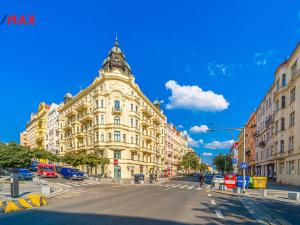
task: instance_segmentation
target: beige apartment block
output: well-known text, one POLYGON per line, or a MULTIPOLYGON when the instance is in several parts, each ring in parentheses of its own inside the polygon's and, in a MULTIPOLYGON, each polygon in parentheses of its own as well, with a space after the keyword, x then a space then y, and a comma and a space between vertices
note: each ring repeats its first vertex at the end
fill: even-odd
POLYGON ((298 45, 289 58, 284 63, 280 65, 275 74, 275 94, 274 131, 274 144, 276 153, 275 158, 277 182, 300 185, 300 90, 300 63, 299 59, 300 53, 300 46, 298 45))
POLYGON ((166 130, 165 135, 166 133, 165 152, 165 162, 164 171, 166 176, 174 176, 179 172, 180 165, 183 155, 190 151, 193 152, 194 150, 188 146, 188 141, 186 136, 184 136, 182 132, 178 131, 174 125, 172 124, 166 124, 166 130))
POLYGON ((104 61, 98 75, 93 82, 88 87, 81 91, 74 97, 70 94, 65 95, 65 100, 59 110, 59 148, 60 154, 70 153, 95 153, 100 156, 107 157, 110 161, 109 165, 104 168, 98 168, 93 173, 102 174, 118 179, 132 179, 134 174, 144 173, 147 178, 152 173, 161 174, 164 166, 165 148, 165 131, 166 117, 160 109, 159 102, 152 103, 143 93, 135 82, 135 78, 128 63, 116 40, 107 57, 104 61))
POLYGON ((47 122, 47 112, 49 109, 51 107, 43 102, 39 104, 39 105, 37 113, 32 113, 31 116, 30 121, 27 123, 26 128, 26 146, 27 146, 32 149, 38 148, 41 149, 45 149, 46 128, 47 122))
POLYGON ((20 145, 25 146, 26 148, 27 144, 27 135, 26 131, 24 131, 20 133, 20 145))
POLYGON ((257 110, 256 123, 257 127, 256 128, 256 136, 255 140, 256 144, 255 149, 255 174, 259 176, 266 176, 270 180, 274 180, 276 175, 275 174, 276 169, 275 164, 274 155, 275 157, 273 133, 274 129, 274 116, 275 98, 274 100, 275 93, 274 84, 272 84, 267 93, 260 104, 257 110))

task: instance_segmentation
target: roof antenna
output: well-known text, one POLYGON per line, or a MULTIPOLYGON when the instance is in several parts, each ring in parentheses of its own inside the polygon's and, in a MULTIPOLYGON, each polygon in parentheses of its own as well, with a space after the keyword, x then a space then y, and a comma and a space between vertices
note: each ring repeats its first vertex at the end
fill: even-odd
POLYGON ((117 46, 119 46, 117 33, 116 31, 115 44, 115 46, 119 47, 117 46))

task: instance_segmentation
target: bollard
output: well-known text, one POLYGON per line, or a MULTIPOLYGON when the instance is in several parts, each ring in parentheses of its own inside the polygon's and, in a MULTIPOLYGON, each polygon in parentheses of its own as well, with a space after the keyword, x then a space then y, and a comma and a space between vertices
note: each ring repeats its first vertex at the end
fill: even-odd
POLYGON ((267 196, 267 189, 258 189, 257 191, 257 195, 263 198, 267 196))
POLYGON ((288 199, 299 201, 300 197, 299 195, 300 193, 298 192, 288 192, 288 199))

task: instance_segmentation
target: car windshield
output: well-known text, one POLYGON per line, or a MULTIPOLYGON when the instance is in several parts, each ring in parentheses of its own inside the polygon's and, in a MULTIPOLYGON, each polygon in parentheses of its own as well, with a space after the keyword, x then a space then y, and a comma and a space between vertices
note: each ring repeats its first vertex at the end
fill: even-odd
POLYGON ((72 172, 82 172, 78 169, 71 169, 72 172))
POLYGON ((40 170, 45 171, 51 171, 49 172, 54 171, 53 167, 41 167, 40 170))
POLYGON ((221 175, 215 175, 215 178, 223 178, 223 176, 221 175))

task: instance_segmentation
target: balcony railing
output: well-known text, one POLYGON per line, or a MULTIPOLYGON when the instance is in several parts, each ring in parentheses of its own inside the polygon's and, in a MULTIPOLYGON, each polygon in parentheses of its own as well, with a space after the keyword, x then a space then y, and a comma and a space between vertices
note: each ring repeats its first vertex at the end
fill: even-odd
POLYGON ((113 107, 112 109, 112 113, 116 115, 121 115, 122 111, 123 110, 119 107, 113 107))

